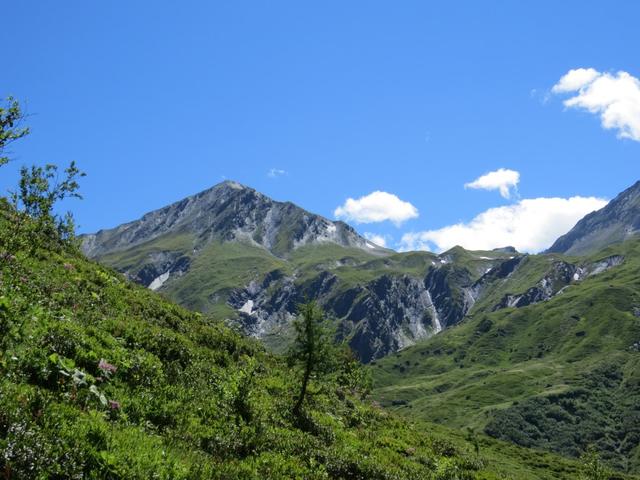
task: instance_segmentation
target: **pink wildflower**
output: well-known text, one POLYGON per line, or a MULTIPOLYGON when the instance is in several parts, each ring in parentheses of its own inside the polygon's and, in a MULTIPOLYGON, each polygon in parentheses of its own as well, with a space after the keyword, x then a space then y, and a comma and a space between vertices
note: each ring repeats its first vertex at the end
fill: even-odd
POLYGON ((98 368, 104 372, 106 374, 111 374, 116 372, 117 371, 117 367, 116 366, 109 363, 105 360, 101 359, 98 365, 98 368))

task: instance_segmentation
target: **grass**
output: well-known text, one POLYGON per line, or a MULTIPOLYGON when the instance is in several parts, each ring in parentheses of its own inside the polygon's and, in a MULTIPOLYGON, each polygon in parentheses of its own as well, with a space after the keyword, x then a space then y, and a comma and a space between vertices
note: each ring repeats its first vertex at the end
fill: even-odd
MULTIPOLYGON (((141 287, 132 284, 116 272, 88 260, 64 246, 6 252, 6 237, 18 234, 0 214, 0 388, 0 470, 7 479, 55 478, 164 479, 292 479, 503 479, 576 478, 580 464, 551 454, 521 448, 481 435, 472 438, 470 434, 422 422, 408 422, 362 398, 359 366, 338 356, 331 374, 312 379, 311 395, 300 418, 292 417, 291 410, 299 380, 299 372, 252 340, 239 336, 213 317, 188 311, 141 287)), ((233 260, 233 250, 210 252, 233 260)))
MULTIPOLYGON (((442 451, 445 439, 436 438, 361 399, 361 390, 352 372, 360 371, 353 362, 337 356, 331 374, 311 380, 311 394, 299 418, 291 413, 300 373, 281 358, 267 353, 258 343, 239 336, 214 318, 188 311, 143 288, 126 281, 120 274, 90 261, 64 246, 52 249, 38 248, 8 252, 3 249, 9 236, 18 235, 8 219, 0 217, 0 397, 0 470, 5 478, 141 478, 185 479, 286 478, 324 479, 329 478, 454 478, 451 472, 463 473, 466 478, 475 478, 485 470, 482 462, 453 445, 442 451)), ((225 251, 231 260, 234 252, 225 251)))
MULTIPOLYGON (((610 464, 622 471, 639 473, 640 406, 640 353, 633 345, 640 340, 640 320, 634 313, 640 304, 640 241, 631 241, 608 249, 587 259, 565 259, 574 262, 592 262, 611 255, 624 255, 624 264, 573 285, 551 300, 519 309, 510 308, 492 312, 487 308, 496 298, 474 308, 472 317, 460 325, 417 345, 378 361, 371 367, 375 381, 374 395, 385 405, 393 406, 402 414, 459 428, 468 426, 523 445, 552 450, 575 457, 590 443, 595 443, 610 464)), ((506 282, 503 291, 518 293, 532 285, 558 256, 529 256, 506 282)))

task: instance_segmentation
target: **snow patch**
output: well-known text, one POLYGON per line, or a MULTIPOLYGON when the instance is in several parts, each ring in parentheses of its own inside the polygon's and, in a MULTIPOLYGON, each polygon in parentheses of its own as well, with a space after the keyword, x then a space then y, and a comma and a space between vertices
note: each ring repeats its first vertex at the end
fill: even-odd
POLYGON ((242 306, 239 310, 241 312, 251 315, 253 311, 254 301, 250 299, 249 298, 242 306))
POLYGON ((168 279, 170 275, 170 271, 168 271, 155 278, 148 287, 150 290, 155 291, 159 289, 168 279))
POLYGON ((437 314, 437 312, 434 316, 434 333, 436 334, 442 331, 443 329, 437 314))

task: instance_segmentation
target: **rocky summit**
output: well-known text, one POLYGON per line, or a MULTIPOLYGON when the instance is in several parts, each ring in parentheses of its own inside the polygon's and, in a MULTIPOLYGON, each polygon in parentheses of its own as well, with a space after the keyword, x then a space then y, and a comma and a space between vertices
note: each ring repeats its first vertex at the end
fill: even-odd
POLYGON ((194 248, 201 249, 212 241, 241 241, 261 247, 277 256, 284 256, 301 246, 320 243, 333 243, 341 246, 359 248, 375 253, 385 253, 384 249, 358 235, 353 228, 340 221, 331 221, 321 216, 312 214, 289 202, 277 202, 250 188, 233 181, 225 181, 209 189, 144 215, 141 219, 93 234, 84 236, 82 246, 85 254, 95 257, 133 247, 169 234, 188 234, 193 236, 194 248))

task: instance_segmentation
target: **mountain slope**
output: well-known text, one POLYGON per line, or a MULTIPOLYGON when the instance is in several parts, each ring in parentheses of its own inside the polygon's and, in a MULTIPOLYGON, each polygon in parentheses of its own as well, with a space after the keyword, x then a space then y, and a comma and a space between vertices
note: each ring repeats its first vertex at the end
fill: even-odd
POLYGON ((585 255, 593 253, 609 245, 622 242, 640 232, 640 180, 632 186, 618 195, 618 196, 602 209, 589 214, 582 219, 566 234, 557 239, 548 250, 549 253, 563 253, 567 255, 585 255))
POLYGON ((467 252, 460 248, 438 255, 425 252, 395 253, 379 256, 357 248, 350 248, 328 243, 299 247, 286 258, 277 257, 257 246, 235 241, 221 242, 213 241, 194 255, 189 249, 192 240, 185 236, 164 236, 133 248, 108 254, 97 259, 112 266, 138 282, 158 290, 186 307, 223 317, 240 326, 245 333, 260 338, 276 350, 283 349, 291 332, 291 322, 299 303, 308 298, 317 300, 333 318, 339 339, 347 339, 361 360, 366 362, 405 347, 461 321, 475 299, 470 296, 470 286, 487 271, 517 256, 509 252, 467 252), (172 270, 160 286, 157 280, 167 266, 162 262, 172 262, 183 267, 181 271, 172 270))
POLYGON ((458 248, 439 256, 425 252, 401 254, 372 245, 344 223, 331 221, 309 213, 289 203, 275 202, 254 190, 232 182, 225 182, 204 192, 143 216, 140 220, 83 237, 83 250, 89 255, 121 271, 129 278, 154 290, 159 290, 186 307, 228 318, 249 334, 260 338, 277 350, 286 344, 292 318, 299 303, 306 298, 317 299, 334 317, 338 338, 347 339, 362 360, 368 361, 405 347, 460 321, 473 302, 465 288, 488 270, 517 255, 510 251, 468 253, 458 248))
POLYGON ((453 427, 471 426, 497 438, 505 439, 520 445, 554 451, 576 457, 590 444, 595 444, 610 464, 623 471, 640 473, 640 295, 640 239, 632 239, 590 256, 580 258, 551 255, 532 255, 523 260, 501 286, 474 306, 465 322, 417 345, 375 362, 372 366, 375 382, 374 395, 385 405, 396 405, 399 411, 413 418, 422 418, 453 427))
POLYGON ((308 212, 288 202, 276 202, 256 191, 233 181, 226 181, 209 189, 160 209, 146 214, 139 220, 83 237, 83 252, 92 258, 108 253, 124 250, 164 236, 169 233, 176 235, 189 235, 194 250, 198 250, 215 240, 229 241, 235 240, 258 246, 277 256, 285 256, 301 246, 311 244, 328 243, 363 249, 372 253, 385 253, 385 249, 377 246, 358 235, 353 229, 343 222, 334 222, 308 212))
POLYGON ((522 306, 550 299, 569 284, 606 268, 547 257, 521 255, 511 249, 499 249, 489 252, 470 252, 458 247, 439 255, 426 252, 397 253, 374 246, 340 222, 332 222, 287 203, 274 202, 256 191, 233 182, 226 182, 211 189, 144 216, 141 220, 85 237, 83 244, 85 251, 100 261, 115 268, 137 282, 161 292, 186 307, 226 318, 248 334, 261 339, 276 352, 286 347, 297 305, 305 299, 316 299, 333 318, 338 339, 347 341, 362 361, 368 362, 402 349, 459 323, 471 312, 479 308, 498 309, 513 306, 522 306))
POLYGON ((212 318, 185 310, 67 248, 33 248, 34 235, 17 240, 4 204, 0 203, 0 470, 6 479, 64 478, 161 479, 353 479, 484 479, 572 479, 578 474, 577 463, 481 437, 482 455, 468 453, 472 447, 461 433, 417 423, 407 423, 360 399, 358 369, 350 362, 337 362, 334 374, 312 380, 312 393, 302 424, 289 415, 297 392, 297 372, 250 340, 241 337, 212 318), (24 249, 7 251, 6 237, 13 237, 10 245, 22 245, 24 249))

